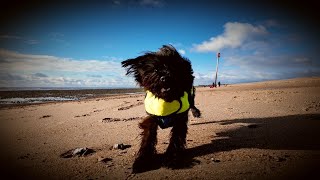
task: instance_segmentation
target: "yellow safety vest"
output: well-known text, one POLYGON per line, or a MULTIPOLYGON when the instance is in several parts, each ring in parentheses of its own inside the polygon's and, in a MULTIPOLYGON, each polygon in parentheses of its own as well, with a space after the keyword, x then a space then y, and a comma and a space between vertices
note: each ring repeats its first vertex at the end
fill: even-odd
POLYGON ((177 114, 182 113, 186 111, 190 108, 190 105, 188 99, 188 93, 184 91, 184 95, 180 98, 181 104, 180 104, 179 100, 175 100, 171 102, 167 102, 163 99, 157 97, 149 91, 147 91, 145 92, 147 93, 144 101, 145 107, 145 111, 146 109, 147 113, 158 116, 167 116, 175 113, 177 114))

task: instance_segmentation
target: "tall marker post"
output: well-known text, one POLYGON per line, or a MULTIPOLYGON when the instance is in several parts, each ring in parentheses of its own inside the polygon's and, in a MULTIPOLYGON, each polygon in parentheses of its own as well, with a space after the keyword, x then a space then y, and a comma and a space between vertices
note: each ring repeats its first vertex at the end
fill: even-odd
POLYGON ((218 68, 220 56, 220 53, 217 53, 217 62, 216 69, 215 80, 214 87, 217 87, 217 80, 218 68))

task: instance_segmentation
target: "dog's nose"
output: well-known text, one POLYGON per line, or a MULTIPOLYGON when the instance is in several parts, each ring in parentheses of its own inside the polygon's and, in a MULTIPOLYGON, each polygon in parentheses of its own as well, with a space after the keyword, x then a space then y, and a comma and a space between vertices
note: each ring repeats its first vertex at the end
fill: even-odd
POLYGON ((164 76, 161 76, 160 79, 160 81, 164 82, 166 79, 164 76))

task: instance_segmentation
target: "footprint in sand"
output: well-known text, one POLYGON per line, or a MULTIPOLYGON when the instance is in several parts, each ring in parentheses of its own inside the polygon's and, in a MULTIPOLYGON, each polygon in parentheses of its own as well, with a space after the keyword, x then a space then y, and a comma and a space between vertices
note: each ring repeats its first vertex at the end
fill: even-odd
POLYGON ((51 117, 53 115, 45 115, 41 117, 40 118, 40 119, 47 118, 51 117))
POLYGON ((123 107, 118 108, 119 112, 121 110, 125 110, 138 106, 145 104, 142 102, 138 102, 138 103, 123 107))
POLYGON ((90 116, 90 114, 85 114, 81 115, 76 115, 75 118, 82 117, 90 116))
POLYGON ((110 122, 123 121, 130 121, 142 119, 144 117, 132 117, 130 118, 121 118, 123 119, 117 118, 106 118, 102 119, 102 122, 106 123, 110 122))
POLYGON ((319 111, 320 109, 320 102, 316 103, 318 102, 313 101, 313 102, 307 104, 306 107, 303 108, 304 111, 308 111, 312 110, 319 111))
POLYGON ((65 152, 60 155, 61 158, 70 158, 75 157, 86 156, 91 155, 97 151, 94 150, 86 147, 84 148, 77 148, 69 150, 65 152))

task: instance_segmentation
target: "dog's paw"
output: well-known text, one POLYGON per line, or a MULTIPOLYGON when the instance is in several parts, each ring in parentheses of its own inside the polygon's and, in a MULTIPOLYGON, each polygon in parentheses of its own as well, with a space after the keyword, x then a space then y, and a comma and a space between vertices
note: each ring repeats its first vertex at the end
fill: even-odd
POLYGON ((198 161, 200 160, 194 159, 186 153, 184 151, 184 153, 167 155, 164 160, 162 164, 163 167, 170 169, 180 169, 191 168, 196 165, 198 165, 202 162, 198 161))
POLYGON ((165 158, 165 160, 164 160, 162 165, 167 168, 170 169, 180 169, 184 167, 184 159, 183 157, 179 155, 174 155, 176 156, 170 156, 165 158))
POLYGON ((137 173, 141 173, 149 170, 146 168, 148 167, 144 161, 140 158, 138 160, 137 158, 133 164, 132 169, 132 173, 137 174, 137 173))
POLYGON ((195 107, 193 107, 192 106, 191 111, 194 117, 199 118, 201 117, 201 113, 200 110, 195 107))
POLYGON ((164 159, 162 163, 162 166, 167 168, 170 169, 179 169, 183 167, 184 165, 185 156, 186 157, 187 157, 184 150, 183 149, 179 150, 173 149, 175 150, 173 150, 169 148, 164 155, 164 159))
POLYGON ((156 156, 152 157, 138 157, 133 164, 132 169, 132 173, 135 174, 136 174, 152 170, 157 169, 161 167, 161 163, 159 162, 159 158, 156 156))

